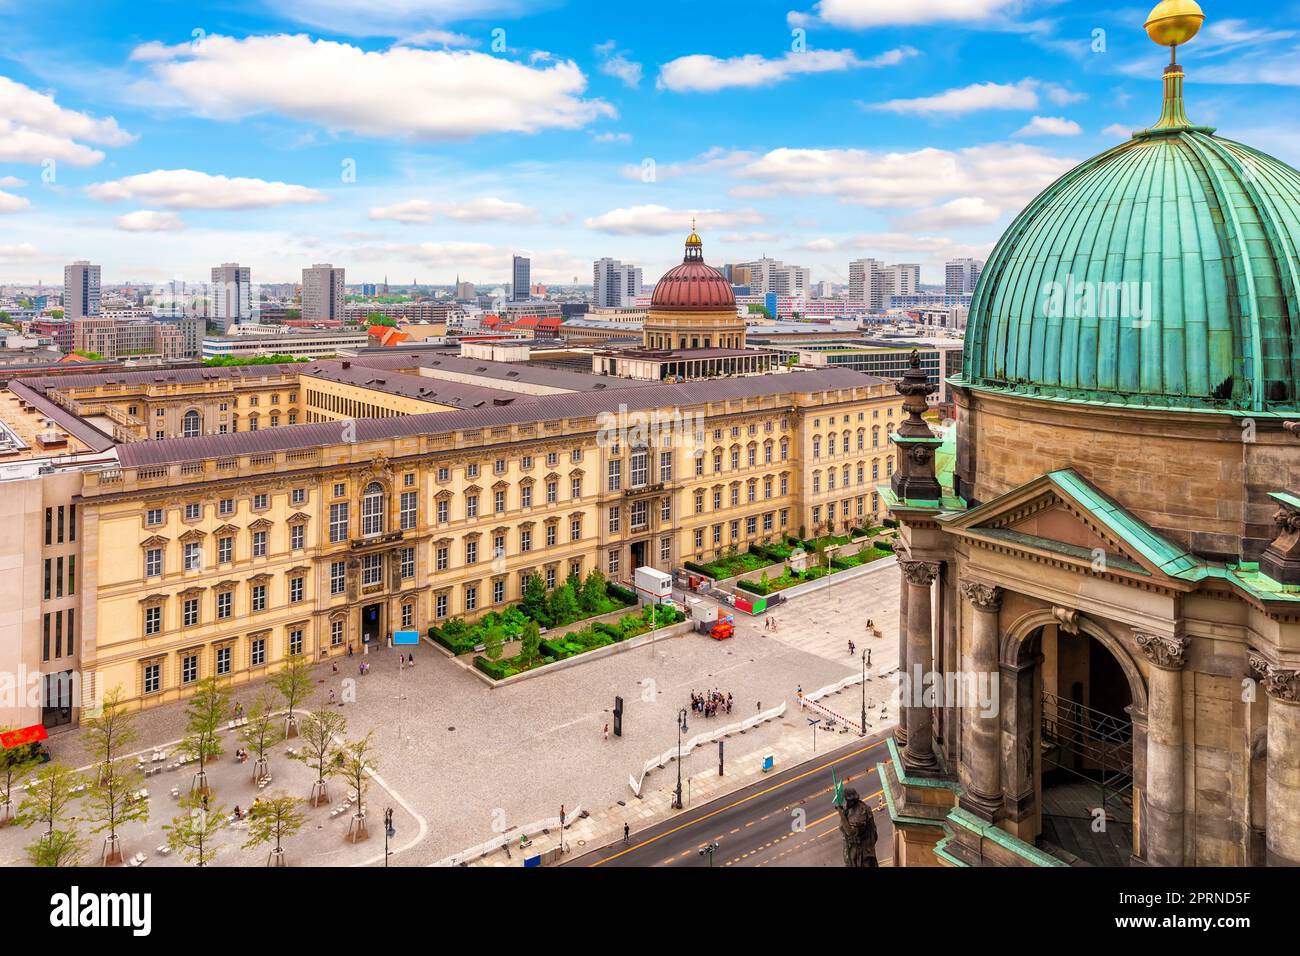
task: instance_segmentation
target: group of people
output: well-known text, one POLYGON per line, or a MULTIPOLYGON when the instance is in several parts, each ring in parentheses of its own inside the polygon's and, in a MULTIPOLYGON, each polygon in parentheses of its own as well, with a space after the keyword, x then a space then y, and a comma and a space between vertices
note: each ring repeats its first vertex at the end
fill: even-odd
POLYGON ((778 620, 773 616, 765 616, 764 621, 764 629, 775 632, 779 629, 778 620))
POLYGON ((249 754, 247 750, 243 748, 238 748, 235 753, 235 758, 237 762, 242 763, 246 762, 249 758, 249 754))
POLYGON ((724 694, 716 689, 698 694, 691 692, 691 708, 694 713, 706 717, 712 717, 720 713, 727 714, 731 713, 733 702, 733 696, 729 693, 724 694))

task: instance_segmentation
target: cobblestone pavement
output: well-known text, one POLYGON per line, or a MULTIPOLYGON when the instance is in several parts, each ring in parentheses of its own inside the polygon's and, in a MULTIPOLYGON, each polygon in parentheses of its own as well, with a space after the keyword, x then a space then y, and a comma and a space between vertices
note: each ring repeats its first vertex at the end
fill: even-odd
MULTIPOLYGON (((324 704, 331 688, 340 695, 351 683, 356 701, 343 706, 350 739, 374 730, 381 783, 368 797, 373 816, 382 805, 397 810, 393 865, 427 865, 510 829, 581 807, 589 814, 570 829, 567 840, 596 840, 600 834, 671 812, 666 804, 677 777, 671 765, 648 775, 639 800, 627 784, 648 758, 676 744, 676 710, 689 704, 689 692, 717 688, 735 698, 731 716, 690 719, 691 736, 787 702, 787 714, 728 741, 728 776, 716 776, 716 746, 703 746, 683 762, 693 800, 703 800, 743 785, 758 769, 763 754, 772 753, 780 765, 812 755, 812 738, 797 701, 796 688, 812 691, 860 671, 859 658, 848 654, 847 639, 872 648, 874 675, 892 670, 897 651, 898 574, 889 560, 865 573, 796 598, 776 610, 779 630, 765 631, 761 618, 740 620, 736 637, 721 643, 693 633, 493 690, 427 642, 414 650, 417 666, 399 672, 394 649, 378 649, 370 655, 371 673, 357 678, 354 659, 342 658, 337 675, 322 665, 313 706, 324 704), (625 700, 623 737, 612 734, 614 695, 625 700), (866 639, 862 630, 868 616, 882 629, 882 639, 866 639)), ((324 829, 303 834, 300 861, 334 865, 382 860, 382 831, 375 825, 369 843, 339 848, 348 825, 324 811, 324 829)), ((185 720, 181 705, 167 705, 139 715, 142 740, 151 747, 180 738, 185 720)), ((306 797, 312 776, 305 766, 272 760, 276 785, 306 797)), ((78 730, 52 738, 54 757, 76 767, 86 764, 78 730)), ((868 684, 869 722, 881 728, 879 703, 892 692, 893 683, 877 678, 868 684)), ((824 703, 856 721, 862 693, 854 686, 824 703)), ((0 860, 17 858, 33 833, 0 831, 0 860)), ((261 863, 266 853, 239 851, 225 854, 218 864, 261 863)), ((230 806, 246 795, 217 778, 219 798, 230 806)), ((175 771, 158 779, 155 803, 171 788, 175 771)), ((250 702, 260 687, 239 688, 236 698, 250 702)), ((819 751, 845 739, 825 732, 819 751)), ((160 838, 144 847, 154 864, 160 838)), ((154 812, 170 818, 170 806, 154 812)))

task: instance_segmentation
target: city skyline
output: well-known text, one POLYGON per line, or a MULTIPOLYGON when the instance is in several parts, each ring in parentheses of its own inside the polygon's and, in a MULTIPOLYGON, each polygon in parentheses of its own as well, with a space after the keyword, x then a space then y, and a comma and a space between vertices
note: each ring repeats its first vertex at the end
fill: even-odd
MULTIPOLYGON (((524 16, 499 3, 460 4, 460 17, 434 15, 435 4, 373 3, 353 16, 325 2, 256 12, 206 6, 148 11, 146 30, 124 30, 117 3, 87 11, 75 41, 54 28, 70 11, 65 3, 0 14, 12 42, 0 79, 8 148, 0 153, 1 282, 55 282, 67 261, 101 262, 105 275, 155 282, 203 276, 215 261, 238 260, 268 283, 293 281, 305 263, 332 260, 371 282, 386 274, 450 285, 458 274, 505 284, 513 253, 532 258, 534 283, 569 283, 605 256, 642 265, 647 284, 673 264, 663 248, 697 216, 713 263, 777 259, 806 266, 817 279, 846 283, 849 261, 921 262, 923 282, 940 283, 946 259, 985 257, 1012 214, 1076 161, 1155 121, 1160 55, 1131 32, 1131 11, 988 0, 952 19, 949 5, 914 3, 892 17, 870 2, 805 5, 738 18, 725 4, 692 13, 698 29, 609 31, 578 2, 558 3, 524 16), (392 111, 382 90, 401 86, 436 104, 451 69, 475 76, 474 92, 454 109, 392 111), (305 75, 348 75, 307 108, 292 85, 305 75), (753 124, 758 97, 774 122, 753 124), (263 74, 256 65, 272 61, 290 68, 263 74)), ((1291 54, 1271 55, 1267 72, 1250 58, 1296 31, 1248 27, 1255 4, 1237 4, 1207 25, 1187 83, 1198 90, 1198 119, 1295 162, 1300 148, 1286 133, 1262 128, 1297 77, 1291 54)))

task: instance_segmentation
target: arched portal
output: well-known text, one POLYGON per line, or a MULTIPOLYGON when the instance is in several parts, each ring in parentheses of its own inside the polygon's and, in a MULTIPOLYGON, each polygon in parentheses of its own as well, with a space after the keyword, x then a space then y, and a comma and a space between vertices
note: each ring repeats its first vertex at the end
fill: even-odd
POLYGON ((1066 859, 1076 859, 1097 865, 1126 865, 1142 852, 1135 835, 1139 833, 1145 762, 1147 690, 1140 669, 1123 644, 1103 623, 1066 610, 1043 608, 1019 618, 1004 633, 1001 646, 1004 779, 1009 828, 1020 837, 1066 859))

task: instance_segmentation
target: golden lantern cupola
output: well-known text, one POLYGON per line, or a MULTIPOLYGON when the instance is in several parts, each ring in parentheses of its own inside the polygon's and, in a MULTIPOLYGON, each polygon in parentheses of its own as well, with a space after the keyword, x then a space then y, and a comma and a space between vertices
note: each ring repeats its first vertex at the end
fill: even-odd
POLYGON ((1162 0, 1149 14, 1144 26, 1150 38, 1157 44, 1170 47, 1171 53, 1170 63, 1164 70, 1164 101, 1160 118, 1151 131, 1188 129, 1193 126, 1186 113, 1183 96, 1183 82, 1185 74, 1176 57, 1177 48, 1193 39, 1200 30, 1205 20, 1205 15, 1196 0, 1162 0))
POLYGON ((693 217, 692 222, 692 229, 685 242, 685 251, 684 262, 703 261, 702 248, 703 245, 701 237, 697 234, 695 220, 693 217))

